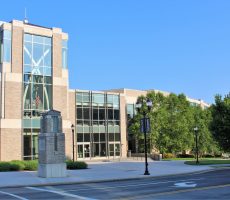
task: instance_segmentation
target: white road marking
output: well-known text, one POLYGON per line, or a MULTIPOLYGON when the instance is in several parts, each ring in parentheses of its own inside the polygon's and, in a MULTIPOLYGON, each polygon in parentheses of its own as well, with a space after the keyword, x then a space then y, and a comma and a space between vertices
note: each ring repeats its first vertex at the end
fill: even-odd
POLYGON ((29 200, 25 198, 11 193, 0 191, 0 193, 11 196, 17 198, 21 200, 29 200))
POLYGON ((67 193, 59 191, 45 189, 34 187, 25 187, 25 188, 33 190, 41 191, 46 192, 48 192, 61 195, 64 196, 73 197, 71 198, 76 198, 84 200, 96 200, 94 199, 85 197, 77 195, 67 193))
MULTIPOLYGON (((156 182, 152 182, 136 184, 123 185, 111 186, 102 187, 98 187, 92 188, 95 189, 104 189, 119 188, 134 187, 140 186, 153 185, 161 184, 170 183, 179 182, 186 181, 201 180, 205 178, 196 178, 198 179, 194 179, 180 180, 168 181, 156 182)), ((76 189, 65 190, 70 192, 73 191, 84 191, 91 190, 93 189, 91 188, 85 188, 81 189, 76 189)))
POLYGON ((198 185, 193 182, 178 182, 180 183, 176 183, 175 182, 174 187, 180 187, 187 188, 192 187, 196 187, 196 185, 198 185))

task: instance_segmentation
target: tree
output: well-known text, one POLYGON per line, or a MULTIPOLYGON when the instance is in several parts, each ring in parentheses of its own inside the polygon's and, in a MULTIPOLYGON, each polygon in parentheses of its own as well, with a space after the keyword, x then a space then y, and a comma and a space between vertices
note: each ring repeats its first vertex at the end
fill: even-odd
MULTIPOLYGON (((193 127, 191 128, 198 127, 198 145, 199 153, 201 156, 206 153, 208 153, 215 154, 219 152, 219 148, 217 143, 213 137, 213 136, 210 130, 210 124, 212 120, 211 112, 210 109, 206 109, 204 110, 200 107, 199 106, 195 106, 194 108, 193 106, 193 112, 194 118, 193 127)), ((195 145, 194 143, 193 148, 195 145)))
POLYGON ((230 152, 230 93, 227 95, 226 95, 223 99, 221 95, 216 95, 215 98, 215 104, 212 105, 211 108, 212 117, 211 128, 214 138, 218 141, 219 144, 221 149, 227 152, 230 152))
MULTIPOLYGON (((161 154, 168 153, 172 153, 176 154, 185 150, 192 150, 195 144, 194 139, 194 127, 198 125, 199 131, 199 148, 201 154, 208 152, 214 152, 216 145, 210 132, 209 127, 211 119, 211 115, 209 110, 204 110, 197 106, 193 106, 189 103, 184 94, 180 94, 178 95, 172 94, 165 96, 161 93, 155 93, 154 91, 147 94, 147 96, 141 96, 137 99, 145 102, 148 98, 153 102, 153 106, 151 110, 147 115, 150 119, 151 123, 151 131, 148 135, 149 146, 151 150, 158 150, 161 154)), ((144 110, 147 111, 147 107, 144 105, 141 110, 130 122, 129 131, 135 138, 138 143, 139 147, 137 152, 141 152, 143 149, 143 133, 140 133, 140 119, 143 117, 142 114, 144 110)))

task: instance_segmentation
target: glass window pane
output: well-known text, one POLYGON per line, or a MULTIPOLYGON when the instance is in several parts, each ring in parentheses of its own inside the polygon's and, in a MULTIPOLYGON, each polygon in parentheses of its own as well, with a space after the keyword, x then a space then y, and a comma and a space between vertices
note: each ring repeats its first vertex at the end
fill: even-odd
POLYGON ((39 67, 36 66, 32 67, 32 69, 31 73, 35 75, 43 75, 43 67, 39 67))
POLYGON ((83 97, 83 102, 87 103, 88 101, 89 103, 90 99, 89 93, 82 93, 83 97))
POLYGON ((33 41, 34 43, 38 43, 43 44, 44 43, 43 38, 45 37, 34 35, 33 36, 33 41))
POLYGON ((77 133, 77 142, 83 142, 83 134, 81 133, 77 133))
POLYGON ((107 98, 107 103, 109 104, 113 104, 113 95, 109 95, 108 93, 107 98))
POLYGON ((105 126, 101 126, 100 124, 99 128, 100 126, 100 133, 104 133, 105 131, 105 126))
POLYGON ((89 108, 83 108, 83 110, 84 116, 83 116, 85 120, 89 120, 90 118, 89 112, 89 108))
POLYGON ((119 96, 118 95, 114 95, 113 98, 113 103, 118 105, 119 103, 119 96))
POLYGON ((30 34, 24 34, 24 42, 32 42, 32 35, 30 34))
POLYGON ((108 132, 110 133, 114 133, 114 126, 108 126, 108 132))
POLYGON ((77 108, 77 119, 83 119, 82 110, 81 106, 80 108, 77 108))
POLYGON ((109 133, 109 141, 114 141, 114 133, 109 133))
POLYGON ((83 133, 83 126, 77 125, 77 133, 83 133))
POLYGON ((24 105, 24 109, 31 109, 31 84, 24 84, 24 92, 23 99, 24 105))
POLYGON ((98 133, 94 133, 93 136, 94 142, 99 142, 99 134, 98 133))
POLYGON ((89 128, 89 126, 84 125, 84 132, 87 133, 90 131, 89 128))
POLYGON ((67 49, 62 48, 62 66, 65 70, 67 67, 67 49))
POLYGON ((31 145, 32 147, 31 142, 31 135, 24 135, 23 140, 24 138, 24 156, 31 156, 31 145))
POLYGON ((36 83, 43 83, 43 76, 39 75, 33 75, 33 82, 36 83))
POLYGON ((90 120, 85 120, 83 121, 84 125, 90 126, 88 125, 90 125, 90 120))
POLYGON ((45 85, 44 90, 44 110, 48 110, 52 108, 52 85, 45 85))
POLYGON ((43 45, 41 44, 33 44, 33 59, 32 61, 34 66, 43 66, 43 45))
POLYGON ((43 110, 43 85, 39 84, 34 84, 32 90, 32 108, 35 109, 43 110))
POLYGON ((84 133, 84 142, 90 142, 90 134, 88 133, 84 133))
POLYGON ((77 93, 76 96, 77 94, 76 99, 77 103, 82 103, 82 93, 77 93))
POLYGON ((108 109, 108 118, 109 120, 113 120, 113 109, 108 109))
POLYGON ((28 42, 24 43, 24 64, 28 64, 31 65, 32 63, 32 43, 26 43, 28 42))
POLYGON ((115 144, 115 154, 116 156, 120 156, 120 144, 115 144))
POLYGON ((100 139, 101 143, 103 141, 105 141, 105 133, 100 133, 100 139))
POLYGON ((47 84, 52 84, 52 77, 50 76, 44 76, 44 83, 47 84))
POLYGON ((3 44, 3 61, 6 62, 10 62, 11 60, 11 40, 4 39, 3 44))
POLYGON ((92 97, 92 102, 98 104, 104 104, 104 94, 93 94, 92 97))
POLYGON ((47 45, 51 45, 52 40, 51 42, 51 38, 48 37, 44 37, 44 43, 47 45))
POLYGON ((120 141, 120 134, 119 133, 115 133, 115 141, 120 141))
POLYGON ((101 143, 101 150, 100 155, 102 156, 106 156, 106 144, 105 143, 101 143))
POLYGON ((24 81, 25 83, 32 82, 31 74, 24 74, 24 81))
POLYGON ((105 109, 99 109, 99 120, 105 120, 105 109))
POLYGON ((11 31, 9 30, 4 30, 3 35, 3 39, 6 39, 11 40, 11 31))
POLYGON ((95 125, 93 127, 93 133, 99 133, 99 126, 95 125))
POLYGON ((52 75, 52 71, 50 67, 44 67, 44 71, 43 72, 45 76, 51 76, 52 75))
POLYGON ((115 109, 114 112, 114 120, 119 120, 120 118, 120 111, 115 109))
POLYGON ((52 61, 51 56, 51 47, 46 45, 45 47, 44 45, 44 66, 50 66, 51 68, 51 59, 52 61))
POLYGON ((114 144, 109 144, 109 146, 110 156, 114 156, 114 144))
POLYGON ((83 145, 78 145, 78 158, 82 158, 83 156, 83 145))
POLYGON ((93 120, 98 120, 98 111, 97 107, 94 107, 93 110, 93 120))

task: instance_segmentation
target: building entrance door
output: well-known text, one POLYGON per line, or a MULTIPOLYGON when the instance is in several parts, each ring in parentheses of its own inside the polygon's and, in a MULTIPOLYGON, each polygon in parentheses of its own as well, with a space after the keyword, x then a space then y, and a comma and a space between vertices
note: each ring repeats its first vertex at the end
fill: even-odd
POLYGON ((86 143, 82 144, 78 144, 78 158, 81 159, 86 159, 91 157, 90 144, 91 143, 86 143))

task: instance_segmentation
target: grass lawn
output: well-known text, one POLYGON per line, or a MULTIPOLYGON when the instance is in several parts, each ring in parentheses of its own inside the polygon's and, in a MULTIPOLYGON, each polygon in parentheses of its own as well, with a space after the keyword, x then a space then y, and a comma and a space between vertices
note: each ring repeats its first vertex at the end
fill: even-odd
MULTIPOLYGON (((178 160, 193 161, 196 159, 194 158, 165 158, 167 159, 163 159, 161 160, 168 161, 173 160, 171 161, 178 160)), ((199 160, 220 160, 220 158, 199 158, 199 160)))
POLYGON ((161 159, 164 161, 170 161, 173 160, 171 161, 176 160, 194 160, 194 158, 167 158, 165 159, 161 159))
MULTIPOLYGON (((200 161, 199 159, 199 164, 197 165, 207 165, 222 164, 230 164, 230 159, 224 159, 226 160, 222 159, 224 160, 218 159, 201 159, 200 161)), ((192 165, 196 165, 196 161, 194 160, 190 160, 192 161, 185 161, 185 164, 192 165)))

